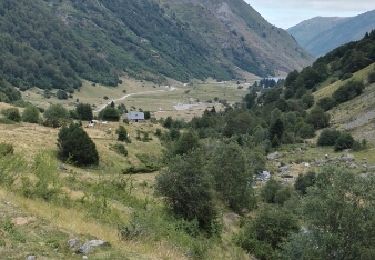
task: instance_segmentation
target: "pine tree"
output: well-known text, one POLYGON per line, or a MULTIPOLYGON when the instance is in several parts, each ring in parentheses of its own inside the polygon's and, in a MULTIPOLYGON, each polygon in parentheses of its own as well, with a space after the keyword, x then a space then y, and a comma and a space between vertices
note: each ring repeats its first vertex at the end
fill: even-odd
POLYGON ((79 166, 99 165, 99 156, 98 152, 94 143, 86 132, 77 124, 72 124, 68 127, 63 127, 60 131, 58 137, 58 141, 59 155, 62 160, 66 161, 70 161, 75 164, 79 166))

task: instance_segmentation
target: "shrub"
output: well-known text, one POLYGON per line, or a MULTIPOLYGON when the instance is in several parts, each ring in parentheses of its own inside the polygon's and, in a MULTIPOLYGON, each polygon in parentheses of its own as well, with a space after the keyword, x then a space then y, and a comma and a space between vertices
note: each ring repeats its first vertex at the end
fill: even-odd
POLYGON ((347 133, 342 133, 337 139, 334 147, 336 152, 337 151, 341 151, 347 149, 352 149, 355 142, 355 141, 351 134, 347 133))
POLYGON ((43 115, 45 119, 43 123, 44 126, 52 127, 56 128, 60 127, 65 124, 69 121, 70 117, 69 111, 64 108, 61 104, 52 104, 44 113, 43 115))
POLYGON ((330 114, 326 113, 320 107, 316 107, 307 115, 306 122, 311 124, 313 125, 315 129, 320 129, 328 127, 330 123, 330 114))
POLYGON ((276 250, 280 248, 281 243, 285 241, 289 235, 299 231, 298 221, 295 216, 287 210, 282 208, 266 208, 257 215, 253 221, 247 223, 237 238, 237 244, 247 251, 255 255, 259 259, 266 260, 273 259, 277 259, 276 254, 276 250))
POLYGON ((63 90, 58 90, 56 94, 57 98, 60 100, 67 100, 69 97, 68 93, 63 90))
POLYGON ((334 99, 330 97, 327 97, 322 99, 317 102, 317 106, 321 107, 324 111, 326 111, 330 110, 336 106, 336 102, 335 99, 334 99))
POLYGON ((319 137, 317 141, 317 145, 320 146, 334 146, 336 142, 336 140, 340 137, 341 133, 339 131, 332 129, 326 129, 324 130, 323 130, 319 137))
POLYGON ((213 151, 212 158, 207 166, 207 171, 214 176, 216 191, 220 193, 224 202, 236 213, 240 213, 244 210, 249 210, 255 206, 255 200, 253 190, 249 184, 249 180, 252 180, 252 170, 250 167, 249 158, 246 158, 239 144, 235 142, 230 143, 222 143, 213 151))
POLYGON ((158 128, 159 129, 156 129, 154 134, 155 136, 160 138, 162 135, 162 130, 158 128))
POLYGON ((58 141, 59 155, 61 159, 65 161, 69 161, 80 166, 99 165, 99 157, 98 152, 94 143, 85 131, 77 124, 72 124, 68 127, 63 127, 60 131, 58 137, 58 141))
POLYGON ((303 104, 305 109, 311 108, 313 106, 315 102, 314 100, 314 96, 310 93, 307 93, 303 95, 302 100, 303 104))
POLYGON ((313 126, 314 125, 303 123, 301 127, 298 130, 298 132, 299 136, 305 139, 307 138, 311 138, 315 137, 315 130, 313 126))
POLYGON ((118 135, 118 141, 130 143, 130 140, 128 134, 126 130, 123 126, 120 126, 116 131, 116 132, 118 135))
POLYGON ((199 147, 199 139, 197 135, 194 132, 190 131, 182 134, 175 144, 174 143, 173 153, 176 154, 182 155, 187 153, 191 151, 195 148, 199 147))
POLYGON ((6 119, 16 122, 20 122, 21 120, 21 116, 19 111, 18 108, 11 108, 3 110, 2 109, 2 113, 6 119))
POLYGON ((344 85, 339 88, 333 93, 333 97, 337 103, 342 103, 352 99, 362 94, 364 89, 364 85, 363 82, 359 81, 349 81, 344 85))
POLYGON ((149 111, 144 111, 144 119, 147 120, 151 119, 151 112, 149 111))
POLYGON ((345 80, 349 79, 353 77, 353 73, 346 73, 342 75, 341 80, 345 80))
POLYGON ((289 188, 290 187, 285 187, 280 183, 278 181, 271 179, 273 180, 268 181, 261 191, 261 196, 264 202, 271 203, 284 204, 284 202, 290 198, 292 194, 289 188))
POLYGON ((158 194, 164 197, 168 205, 172 210, 176 216, 189 221, 197 220, 199 224, 200 229, 205 231, 209 234, 212 234, 217 215, 215 207, 212 181, 210 176, 204 171, 204 162, 202 154, 198 151, 182 156, 177 156, 169 165, 168 169, 161 173, 156 180, 156 190, 158 194))
POLYGON ((375 71, 373 71, 369 73, 368 78, 368 83, 370 83, 370 84, 375 82, 375 71))
POLYGON ((14 151, 13 146, 12 144, 6 143, 0 143, 0 157, 5 157, 5 156, 13 154, 14 151))
POLYGON ((119 143, 117 143, 113 145, 112 144, 111 149, 119 154, 124 156, 125 157, 129 156, 128 155, 128 151, 123 144, 119 143))
POLYGON ((170 117, 169 117, 165 119, 163 123, 163 127, 169 129, 172 127, 173 119, 170 117))
POLYGON ((295 182, 294 186, 295 190, 299 191, 303 194, 306 194, 307 188, 312 186, 315 184, 316 176, 315 172, 309 172, 304 175, 303 174, 299 174, 295 182))
POLYGON ((120 113, 118 109, 114 108, 109 106, 102 110, 99 114, 99 118, 103 120, 112 121, 114 121, 115 122, 120 120, 120 113))
POLYGON ((79 103, 76 109, 77 119, 82 120, 90 121, 93 120, 93 113, 92 108, 90 104, 87 104, 79 103))
POLYGON ((22 114, 22 120, 25 122, 34 123, 38 123, 40 119, 40 112, 38 108, 34 106, 29 106, 25 108, 22 114))
POLYGON ((22 190, 27 192, 23 194, 27 197, 35 197, 43 199, 49 201, 59 195, 60 191, 60 183, 59 178, 57 174, 57 163, 56 159, 52 157, 49 153, 42 152, 37 155, 34 159, 33 171, 37 179, 36 183, 30 187, 25 179, 23 179, 23 186, 22 190))

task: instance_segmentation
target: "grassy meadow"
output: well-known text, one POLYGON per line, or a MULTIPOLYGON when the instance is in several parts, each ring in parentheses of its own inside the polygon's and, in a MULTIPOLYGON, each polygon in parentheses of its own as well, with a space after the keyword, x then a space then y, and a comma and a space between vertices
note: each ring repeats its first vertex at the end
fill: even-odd
POLYGON ((73 109, 77 100, 82 103, 88 103, 93 105, 94 111, 98 110, 113 100, 118 104, 123 103, 130 110, 139 110, 152 111, 157 119, 169 117, 190 120, 195 116, 199 116, 203 113, 205 109, 214 107, 221 110, 222 105, 216 101, 220 100, 224 100, 232 104, 241 101, 245 94, 250 83, 242 84, 240 89, 235 82, 217 82, 213 80, 209 80, 205 82, 196 81, 189 85, 170 80, 169 84, 164 86, 160 86, 154 83, 145 81, 123 78, 122 83, 117 87, 106 87, 96 83, 94 87, 89 81, 83 81, 83 86, 79 91, 75 91, 70 99, 66 100, 58 100, 55 96, 48 99, 43 97, 43 91, 39 89, 35 88, 26 91, 22 93, 23 99, 45 109, 52 103, 58 103, 63 104, 66 108, 73 109), (179 104, 195 104, 192 108, 177 110, 174 107, 179 104), (118 100, 129 94, 132 95, 124 100, 118 100), (103 98, 108 96, 108 101, 103 98))
POLYGON ((81 259, 82 255, 75 253, 68 248, 67 240, 77 237, 83 241, 90 239, 101 239, 109 242, 111 247, 96 250, 89 255, 89 259, 177 259, 200 258, 203 254, 211 259, 248 259, 247 255, 233 244, 232 235, 239 227, 238 220, 233 220, 223 212, 225 230, 222 239, 209 239, 190 236, 182 227, 188 223, 175 219, 166 211, 161 200, 154 195, 154 182, 159 170, 157 163, 161 158, 162 148, 160 141, 153 134, 157 128, 162 128, 157 124, 145 123, 124 125, 130 135, 132 142, 124 145, 130 154, 126 157, 115 152, 111 147, 117 143, 115 131, 122 123, 112 123, 85 129, 96 144, 100 155, 100 163, 98 167, 86 168, 78 168, 69 164, 62 164, 57 158, 57 141, 58 129, 46 128, 36 124, 22 123, 0 124, 0 143, 5 142, 13 144, 14 153, 5 157, 0 157, 0 224, 3 228, 0 238, 0 253, 3 259, 24 259, 30 255, 36 255, 40 259, 81 259), (151 140, 146 142, 135 139, 139 130, 150 133, 151 140), (135 169, 140 173, 126 174, 126 169, 135 169), (142 170, 148 167, 156 167, 150 172, 142 170), (121 230, 127 230, 125 238, 121 236, 121 230))

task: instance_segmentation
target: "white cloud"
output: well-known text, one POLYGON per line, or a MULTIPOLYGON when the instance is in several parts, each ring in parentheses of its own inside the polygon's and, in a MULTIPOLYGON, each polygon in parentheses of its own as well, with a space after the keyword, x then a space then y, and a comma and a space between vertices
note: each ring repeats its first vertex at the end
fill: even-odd
POLYGON ((375 9, 375 0, 277 0, 244 0, 249 3, 269 21, 279 27, 285 28, 285 29, 294 25, 303 20, 318 16, 343 17, 354 16, 361 13, 375 9))

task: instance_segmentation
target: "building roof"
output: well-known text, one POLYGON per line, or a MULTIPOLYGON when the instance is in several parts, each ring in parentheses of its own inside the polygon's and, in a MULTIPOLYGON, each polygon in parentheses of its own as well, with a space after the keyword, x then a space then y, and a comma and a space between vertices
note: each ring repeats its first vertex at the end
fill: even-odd
POLYGON ((131 120, 143 120, 145 119, 144 114, 143 112, 138 112, 132 111, 128 113, 128 119, 131 120))

